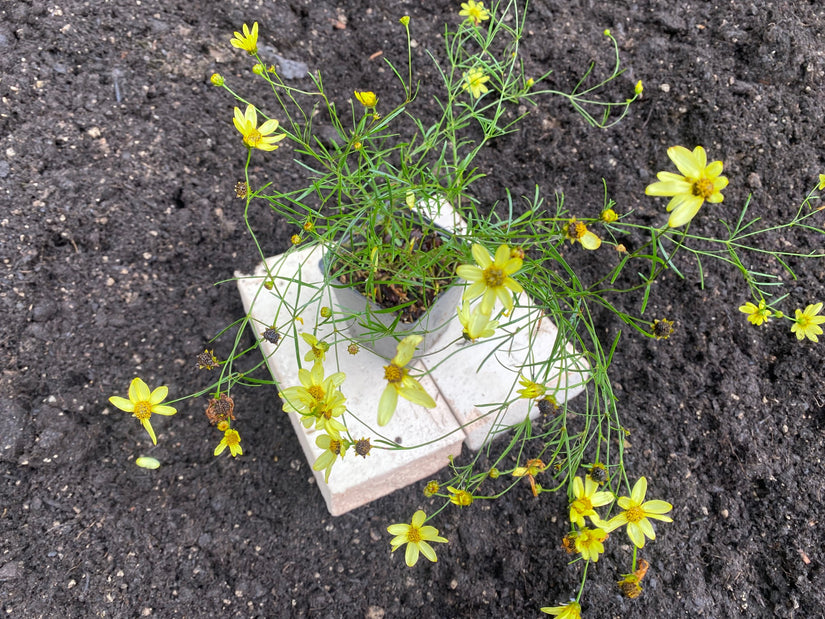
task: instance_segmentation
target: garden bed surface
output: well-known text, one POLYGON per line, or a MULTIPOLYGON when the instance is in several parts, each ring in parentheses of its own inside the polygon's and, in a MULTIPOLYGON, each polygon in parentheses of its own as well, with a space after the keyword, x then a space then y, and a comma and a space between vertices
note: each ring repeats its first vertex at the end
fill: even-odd
MULTIPOLYGON (((185 402, 176 417, 156 418, 157 448, 133 418, 108 404, 109 395, 124 393, 135 374, 176 397, 200 389, 208 379, 194 359, 206 346, 225 359, 231 340, 207 341, 243 312, 234 284, 212 286, 260 262, 242 221, 243 202, 234 197, 234 184, 242 179, 245 151, 231 122, 234 100, 208 82, 215 71, 265 109, 267 92, 250 75, 250 58, 227 44, 234 30, 258 20, 264 57, 277 64, 278 56, 324 72, 325 86, 342 110, 355 88, 374 90, 388 107, 403 97, 383 59, 403 65, 406 55, 399 16, 410 14, 420 110, 434 115, 437 75, 423 49, 442 57, 443 23, 457 24, 459 3, 297 0, 270 2, 34 1, 0 5, 0 227, 0 304, 4 328, 0 343, 0 608, 11 617, 530 617, 575 595, 581 571, 560 548, 568 511, 564 493, 533 498, 527 483, 499 500, 443 511, 433 523, 451 542, 437 547, 439 561, 406 568, 401 551, 391 556, 387 526, 440 504, 422 495, 423 482, 338 518, 330 517, 273 388, 233 390, 244 457, 211 456, 219 436, 205 422, 206 399, 185 402), (163 463, 155 472, 134 466, 139 455, 151 455, 163 463)), ((628 442, 625 461, 630 477, 647 476, 650 496, 673 502, 673 524, 660 523, 642 555, 651 563, 639 600, 620 598, 614 583, 628 568, 625 533, 613 533, 606 555, 590 570, 583 602, 584 617, 824 617, 823 500, 825 488, 825 343, 797 342, 784 323, 756 330, 736 308, 749 298, 733 270, 706 263, 704 290, 695 264, 682 260, 683 281, 672 272, 655 284, 646 316, 676 321, 672 338, 655 342, 625 330, 611 372, 628 442)), ((692 229, 720 232, 717 214, 734 217, 752 191, 751 213, 774 223, 788 218, 825 168, 825 21, 819 1, 687 2, 537 2, 531 3, 523 48, 527 70, 537 76, 552 68, 549 86, 569 90, 592 59, 598 76, 609 72, 612 50, 602 30, 612 29, 628 71, 610 89, 620 97, 642 78, 646 94, 618 127, 592 130, 563 100, 544 100, 513 134, 496 141, 477 161, 487 178, 471 187, 483 205, 540 190, 550 199, 559 190, 575 214, 596 217, 602 205, 602 176, 620 212, 659 226, 666 201, 644 196, 644 187, 668 164, 666 147, 704 145, 731 180, 723 205, 704 205, 692 229)), ((825 299, 825 263, 791 261, 799 279, 788 282, 788 311, 825 299)), ((289 147, 253 157, 252 178, 290 188, 300 181, 289 147)), ((268 256, 285 251, 295 230, 254 204, 252 218, 268 256)), ((592 277, 619 258, 608 246, 590 253, 569 245, 564 254, 592 277)), ((813 235, 782 233, 765 238, 770 248, 811 251, 813 235)), ((607 346, 619 326, 606 312, 595 318, 607 346)), ((779 274, 779 265, 770 261, 761 270, 779 274)))

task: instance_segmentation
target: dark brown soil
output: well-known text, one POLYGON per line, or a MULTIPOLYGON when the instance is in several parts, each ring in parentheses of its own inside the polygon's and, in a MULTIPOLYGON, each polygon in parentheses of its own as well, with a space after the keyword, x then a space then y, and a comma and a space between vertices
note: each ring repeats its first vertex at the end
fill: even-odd
MULTIPOLYGON (((436 524, 451 542, 439 548, 439 562, 406 569, 400 552, 390 556, 386 526, 433 504, 413 487, 339 518, 329 517, 273 388, 233 390, 245 456, 213 458, 214 439, 203 412, 208 400, 186 403, 176 417, 159 419, 156 450, 134 419, 108 405, 107 396, 124 392, 134 374, 177 395, 192 392, 206 382, 193 361, 214 334, 243 313, 234 285, 212 286, 257 263, 233 188, 242 177, 243 149, 230 120, 234 103, 208 80, 218 70, 254 98, 249 59, 227 44, 241 23, 259 21, 265 57, 281 56, 324 71, 329 94, 342 103, 359 87, 400 99, 381 56, 404 61, 398 17, 410 13, 425 110, 435 75, 422 50, 440 52, 443 23, 457 20, 458 2, 290 0, 281 2, 9 1, 0 5, 0 141, 2 312, 0 406, 0 607, 11 617, 537 617, 541 606, 564 602, 575 592, 581 573, 558 546, 565 531, 565 496, 533 498, 527 485, 501 500, 445 511, 436 524), (157 472, 138 469, 132 459, 148 453, 164 463, 157 472)), ((706 263, 706 288, 700 289, 695 264, 680 262, 686 281, 671 274, 657 283, 648 316, 676 320, 674 337, 657 342, 625 333, 612 370, 621 413, 631 433, 625 461, 631 477, 648 476, 651 496, 674 503, 674 524, 662 524, 642 555, 652 563, 641 599, 620 598, 614 581, 629 568, 621 541, 591 571, 583 605, 585 617, 825 617, 823 508, 825 435, 825 344, 798 343, 784 324, 757 330, 736 309, 746 299, 744 285, 730 268, 706 263)), ((621 125, 606 131, 591 129, 564 102, 550 99, 533 112, 517 133, 497 141, 478 162, 490 178, 474 187, 491 205, 505 196, 564 190, 568 204, 584 216, 599 212, 604 176, 618 209, 650 223, 663 221, 663 201, 642 194, 655 171, 668 167, 667 146, 701 144, 725 162, 731 182, 723 205, 703 207, 693 227, 715 230, 718 212, 731 219, 753 191, 752 212, 772 223, 786 219, 825 168, 825 21, 820 0, 730 2, 538 0, 531 5, 525 51, 530 72, 556 69, 550 84, 569 89, 591 58, 606 72, 611 51, 602 30, 613 29, 628 69, 613 91, 629 93, 638 78, 646 83, 645 97, 621 125)), ((787 281, 788 310, 825 299, 825 265, 792 260, 799 279, 787 281)), ((299 173, 286 149, 257 158, 253 177, 289 187, 299 173)), ((294 230, 262 209, 253 216, 268 255, 284 251, 294 230)), ((781 233, 766 238, 768 248, 812 250, 823 237, 781 233)), ((606 315, 597 317, 607 340, 618 326, 606 315)), ((228 338, 209 346, 222 358, 231 346, 228 338)), ((584 259, 616 260, 608 250, 584 259)))

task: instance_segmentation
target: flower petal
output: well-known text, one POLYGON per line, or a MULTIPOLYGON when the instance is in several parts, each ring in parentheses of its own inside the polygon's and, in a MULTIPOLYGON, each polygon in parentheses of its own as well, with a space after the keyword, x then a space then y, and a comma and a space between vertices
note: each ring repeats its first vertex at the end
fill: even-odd
POLYGON ((117 396, 113 396, 109 398, 109 402, 119 409, 126 412, 134 412, 134 403, 130 400, 117 396))
POLYGON ((692 178, 698 178, 701 174, 704 168, 706 160, 706 155, 704 155, 704 149, 697 147, 692 154, 687 148, 680 146, 669 147, 667 152, 668 156, 673 162, 684 176, 692 178), (701 149, 700 153, 697 152, 701 149))
POLYGON ((129 399, 133 402, 148 401, 151 393, 145 382, 142 379, 135 377, 131 383, 129 389, 129 399))
MULTIPOLYGON (((415 404, 428 408, 432 408, 436 407, 436 403, 433 399, 420 384, 417 380, 407 377, 398 393, 402 397, 415 404)), ((379 420, 379 425, 382 425, 379 420)))
POLYGON ((143 426, 150 436, 154 444, 156 445, 157 441, 155 433, 152 427, 149 418, 141 420, 143 426))
POLYGON ((175 408, 167 405, 153 405, 151 408, 151 412, 158 415, 169 416, 174 415, 178 412, 175 408))
POLYGON ((150 395, 148 399, 149 403, 153 405, 160 404, 167 397, 168 393, 168 387, 164 386, 160 386, 153 390, 150 395))
POLYGON ((456 273, 458 276, 471 282, 478 282, 483 280, 483 272, 481 268, 473 265, 461 265, 456 268, 456 273))
POLYGON ((638 479, 631 492, 631 500, 634 504, 639 505, 644 502, 644 500, 647 488, 647 479, 643 476, 638 479))
POLYGON ((405 561, 408 567, 412 567, 416 564, 419 556, 419 548, 417 543, 408 543, 406 548, 405 555, 405 561))
POLYGON ((397 406, 398 393, 394 385, 388 384, 383 392, 379 402, 378 413, 378 419, 377 419, 379 426, 384 426, 391 420, 397 406))
POLYGON ((669 227, 673 228, 680 227, 690 222, 697 213, 703 202, 701 198, 693 198, 693 197, 684 201, 674 210, 669 219, 668 223, 669 227))
POLYGON ((478 244, 474 244, 472 247, 472 253, 473 257, 478 265, 483 269, 488 268, 492 264, 492 260, 488 252, 482 245, 478 244))
POLYGON ((628 536, 633 544, 639 548, 643 548, 645 544, 645 536, 641 528, 638 523, 634 523, 630 522, 627 527, 627 532, 628 536))
POLYGON ((661 500, 652 500, 645 502, 642 506, 643 510, 647 513, 652 514, 664 514, 672 510, 673 506, 669 503, 661 500))
POLYGON ((418 542, 418 546, 421 552, 426 558, 432 562, 437 562, 437 557, 435 552, 431 545, 424 541, 418 542))

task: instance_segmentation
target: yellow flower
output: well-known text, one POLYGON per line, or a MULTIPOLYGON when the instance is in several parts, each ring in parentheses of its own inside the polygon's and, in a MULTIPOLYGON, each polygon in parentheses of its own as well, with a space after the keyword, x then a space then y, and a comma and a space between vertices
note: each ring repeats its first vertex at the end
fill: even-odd
POLYGON ((301 386, 288 387, 277 394, 284 401, 283 408, 284 412, 294 412, 304 415, 308 415, 313 407, 325 398, 330 388, 338 387, 343 381, 344 373, 337 373, 325 380, 324 375, 324 369, 322 363, 315 363, 310 371, 305 368, 298 369, 298 376, 301 386))
POLYGON ((644 90, 644 88, 642 80, 639 80, 636 84, 634 88, 634 92, 637 96, 642 94, 644 90))
POLYGON ((333 466, 339 456, 343 459, 346 452, 349 447, 349 442, 342 438, 336 433, 320 435, 316 439, 316 445, 324 451, 316 460, 312 468, 316 471, 325 471, 325 482, 327 483, 333 466))
POLYGON ((489 12, 484 7, 482 2, 475 2, 475 0, 469 0, 465 3, 461 3, 461 10, 459 15, 467 18, 466 21, 473 21, 474 25, 479 25, 481 21, 489 20, 490 16, 489 12))
POLYGON ((804 311, 796 308, 795 313, 794 323, 791 327, 791 331, 796 334, 797 339, 801 341, 806 337, 814 342, 818 342, 817 335, 822 334, 823 330, 818 325, 825 322, 825 316, 821 316, 817 315, 824 305, 821 302, 814 305, 808 305, 804 311))
POLYGON ((627 524, 627 533, 633 544, 639 548, 644 548, 645 538, 655 539, 655 533, 650 518, 672 523, 671 517, 662 515, 672 510, 672 504, 659 500, 644 501, 647 488, 647 482, 645 477, 641 477, 634 486, 629 497, 619 497, 617 503, 624 511, 606 522, 602 522, 599 526, 608 532, 627 524))
POLYGON ((416 379, 411 377, 405 366, 411 361, 416 348, 424 337, 417 335, 411 335, 406 337, 398 344, 396 353, 389 366, 384 366, 385 378, 388 382, 379 401, 378 414, 378 424, 382 426, 387 424, 396 410, 398 395, 413 403, 429 408, 434 408, 437 404, 416 379))
POLYGON ((480 307, 480 312, 490 316, 497 297, 510 313, 513 308, 513 292, 518 293, 523 292, 523 287, 510 276, 517 272, 521 268, 523 261, 519 258, 511 256, 510 248, 506 245, 500 245, 493 259, 484 247, 475 243, 472 247, 472 254, 478 266, 472 265, 458 265, 456 272, 458 276, 472 282, 471 286, 466 289, 463 295, 463 300, 470 301, 483 295, 480 307))
POLYGON ((420 509, 413 514, 411 524, 394 524, 387 527, 387 531, 395 537, 390 541, 393 552, 403 545, 407 545, 405 553, 405 562, 410 567, 415 565, 419 557, 419 552, 432 562, 437 562, 436 552, 428 542, 448 543, 447 539, 439 536, 436 528, 432 526, 423 526, 427 515, 420 509))
POLYGON ((484 73, 483 69, 476 67, 463 74, 464 81, 463 90, 469 90, 473 98, 478 98, 483 94, 488 92, 489 90, 485 84, 490 78, 484 73))
POLYGON ((602 211, 600 215, 600 219, 605 223, 612 223, 618 220, 618 215, 613 209, 609 208, 602 211))
POLYGON ((224 436, 219 444, 214 451, 214 455, 217 456, 221 454, 228 446, 232 457, 243 454, 243 451, 240 445, 241 438, 238 432, 233 429, 225 429, 224 436))
POLYGON ((457 489, 448 485, 447 490, 451 493, 450 502, 461 507, 472 505, 473 499, 472 494, 465 490, 461 489, 457 489))
POLYGON ((524 388, 516 392, 524 399, 536 399, 543 396, 546 391, 546 387, 531 380, 522 377, 519 382, 524 388))
POLYGON ((410 17, 407 15, 403 15, 399 20, 400 23, 406 27, 408 26, 410 21, 410 17))
POLYGON ((278 128, 279 122, 274 119, 267 120, 259 128, 257 125, 257 115, 255 107, 251 104, 247 106, 245 113, 242 113, 238 107, 234 107, 234 115, 233 122, 238 131, 242 134, 244 143, 250 148, 255 148, 266 151, 272 151, 279 147, 275 144, 285 138, 285 134, 269 135, 275 132, 278 128))
POLYGON ((168 394, 168 388, 164 386, 159 387, 151 391, 144 381, 137 377, 131 382, 128 392, 129 399, 113 396, 109 398, 109 402, 122 411, 133 413, 133 416, 140 420, 144 428, 152 439, 153 444, 158 444, 155 433, 150 422, 150 418, 153 413, 166 416, 176 415, 176 409, 170 406, 161 404, 168 394))
POLYGON ((590 561, 597 562, 600 554, 605 552, 603 542, 607 539, 608 535, 605 531, 599 528, 591 529, 586 527, 579 531, 575 538, 574 544, 577 551, 581 554, 583 559, 590 561))
POLYGON ((610 492, 597 492, 599 485, 588 476, 583 483, 581 477, 576 476, 573 481, 573 493, 575 498, 570 505, 570 521, 576 524, 581 528, 585 527, 585 517, 589 517, 592 522, 597 526, 604 528, 602 522, 594 508, 606 505, 612 502, 614 497, 610 492))
POLYGON ((592 250, 598 249, 601 245, 601 241, 599 237, 587 229, 586 225, 582 222, 578 221, 573 217, 564 228, 565 238, 571 241, 571 243, 579 242, 585 249, 592 250))
POLYGON ((224 79, 220 74, 216 73, 215 73, 211 75, 210 80, 212 84, 219 87, 224 85, 224 79))
POLYGON ((234 32, 234 38, 230 39, 230 44, 234 47, 247 51, 251 55, 255 55, 257 52, 258 26, 257 22, 254 22, 251 32, 246 24, 242 25, 243 35, 239 32, 234 32))
POLYGON ((553 607, 544 607, 539 610, 544 613, 555 616, 559 619, 581 619, 581 606, 576 602, 572 601, 565 605, 553 607))
POLYGON ((750 302, 748 302, 738 308, 743 313, 748 314, 747 321, 757 326, 761 325, 768 321, 771 315, 771 310, 767 309, 764 299, 761 299, 758 306, 750 302))
POLYGON ((374 92, 368 91, 359 91, 355 90, 354 94, 356 98, 364 107, 369 108, 374 108, 377 104, 378 98, 374 92))
POLYGON ((480 306, 476 306, 471 314, 468 301, 464 300, 461 307, 458 310, 458 317, 463 329, 463 333, 465 340, 474 341, 481 338, 493 336, 499 323, 495 320, 490 320, 490 316, 482 313, 480 306))
POLYGON ((319 341, 316 337, 308 333, 300 333, 303 340, 310 345, 311 349, 304 357, 305 361, 323 362, 325 359, 325 353, 329 350, 330 346, 329 344, 323 341, 319 341))
POLYGON ((707 165, 707 156, 703 147, 697 146, 692 152, 681 146, 675 146, 668 149, 668 155, 682 175, 664 171, 657 173, 658 182, 648 185, 645 190, 646 194, 652 196, 672 196, 666 210, 672 213, 667 224, 673 228, 682 226, 690 222, 704 202, 721 203, 724 198, 720 191, 728 185, 728 179, 720 175, 723 169, 723 163, 717 160, 707 165))

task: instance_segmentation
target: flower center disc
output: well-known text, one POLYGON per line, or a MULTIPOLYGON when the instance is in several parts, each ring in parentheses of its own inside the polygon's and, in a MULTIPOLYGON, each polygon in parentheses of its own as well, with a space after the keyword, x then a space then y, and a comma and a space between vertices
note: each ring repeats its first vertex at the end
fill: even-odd
POLYGON ((493 265, 484 270, 483 275, 485 283, 488 287, 492 288, 501 286, 505 279, 505 275, 502 269, 493 265))
POLYGON ((324 398, 325 394, 324 390, 321 386, 317 385, 311 385, 307 390, 311 397, 316 400, 321 400, 324 398))
POLYGON ((400 382, 403 377, 403 374, 401 368, 394 364, 389 365, 384 367, 385 371, 385 378, 388 382, 393 383, 400 382))
POLYGON ((694 196, 701 197, 705 199, 709 198, 713 194, 714 190, 714 186, 713 182, 709 179, 699 179, 694 183, 692 192, 694 196))
POLYGON ((639 505, 631 508, 626 511, 627 521, 635 523, 641 521, 645 516, 644 512, 639 505))
POLYGON ((133 416, 141 420, 149 419, 151 416, 151 403, 143 401, 135 404, 133 416))
POLYGON ((247 135, 245 141, 247 145, 254 148, 258 145, 262 138, 261 133, 256 129, 252 129, 247 135))

